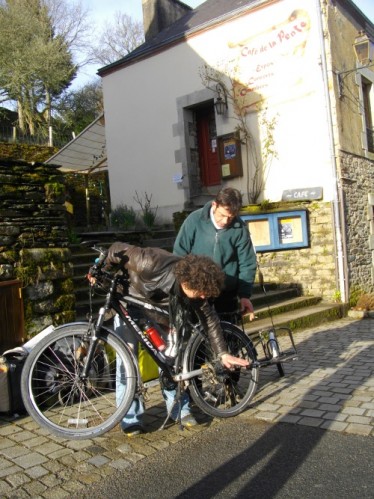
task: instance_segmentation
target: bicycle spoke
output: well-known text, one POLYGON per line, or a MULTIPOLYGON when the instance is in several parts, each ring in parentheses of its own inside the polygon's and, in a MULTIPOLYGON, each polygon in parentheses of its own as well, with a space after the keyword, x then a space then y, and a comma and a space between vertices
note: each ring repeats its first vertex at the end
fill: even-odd
MULTIPOLYGON (((258 379, 258 368, 237 368, 233 370, 226 369, 216 358, 207 340, 202 335, 197 335, 191 348, 191 369, 197 369, 202 368, 203 374, 197 379, 192 379, 190 389, 191 395, 197 405, 205 412, 213 416, 222 417, 228 417, 236 415, 243 411, 253 397, 257 387, 258 379)), ((231 324, 221 323, 229 354, 247 360, 251 363, 255 360, 253 345, 241 330, 231 324)))
POLYGON ((133 364, 128 351, 111 335, 96 344, 93 359, 88 369, 87 377, 82 376, 83 369, 88 349, 87 327, 72 326, 63 330, 58 338, 52 340, 48 338, 39 349, 32 352, 27 360, 29 374, 22 388, 26 396, 25 404, 28 411, 38 422, 59 436, 70 438, 88 438, 102 433, 112 427, 121 417, 130 405, 134 394, 136 377, 133 364), (116 386, 120 381, 124 387, 121 398, 116 392, 116 386), (118 378, 117 362, 121 363, 121 379, 118 378))

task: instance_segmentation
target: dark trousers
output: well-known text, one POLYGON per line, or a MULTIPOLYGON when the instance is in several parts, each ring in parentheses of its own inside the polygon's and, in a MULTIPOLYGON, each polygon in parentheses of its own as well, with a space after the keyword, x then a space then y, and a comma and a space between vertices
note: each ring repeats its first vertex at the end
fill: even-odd
POLYGON ((230 322, 234 324, 241 324, 241 316, 240 312, 239 299, 235 292, 233 290, 232 292, 224 291, 214 301, 214 306, 219 316, 222 320, 230 322))

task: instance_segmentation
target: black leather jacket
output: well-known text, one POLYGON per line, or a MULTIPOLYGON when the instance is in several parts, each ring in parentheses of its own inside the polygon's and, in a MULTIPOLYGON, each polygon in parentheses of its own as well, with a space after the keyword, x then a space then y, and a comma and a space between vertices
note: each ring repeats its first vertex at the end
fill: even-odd
POLYGON ((133 296, 151 301, 160 305, 169 305, 171 322, 178 331, 186 317, 183 312, 187 312, 188 307, 192 308, 202 323, 207 333, 214 352, 218 357, 228 352, 217 313, 208 300, 189 300, 176 282, 173 272, 174 265, 181 257, 172 254, 160 248, 143 248, 124 243, 116 242, 109 248, 106 260, 106 268, 114 266, 125 267, 129 273, 130 281, 129 293, 133 296))

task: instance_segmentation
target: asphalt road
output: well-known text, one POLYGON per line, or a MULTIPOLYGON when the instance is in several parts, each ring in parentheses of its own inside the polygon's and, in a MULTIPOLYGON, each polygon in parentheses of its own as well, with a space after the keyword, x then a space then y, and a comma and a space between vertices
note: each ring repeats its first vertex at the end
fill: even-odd
POLYGON ((87 490, 84 495, 80 494, 79 498, 101 498, 157 499, 260 498, 295 498, 353 499, 374 498, 374 476, 373 471, 374 439, 370 437, 344 434, 305 426, 284 423, 270 424, 259 421, 242 421, 238 417, 201 432, 141 461, 131 471, 118 473, 87 490))

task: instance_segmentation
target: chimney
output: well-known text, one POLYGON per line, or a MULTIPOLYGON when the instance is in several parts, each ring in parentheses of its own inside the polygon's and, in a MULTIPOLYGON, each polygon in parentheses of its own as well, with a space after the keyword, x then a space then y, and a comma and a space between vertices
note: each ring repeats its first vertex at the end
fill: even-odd
POLYGON ((145 36, 145 40, 148 41, 160 32, 175 22, 184 15, 194 9, 184 4, 178 0, 142 0, 143 19, 143 23, 145 36))

